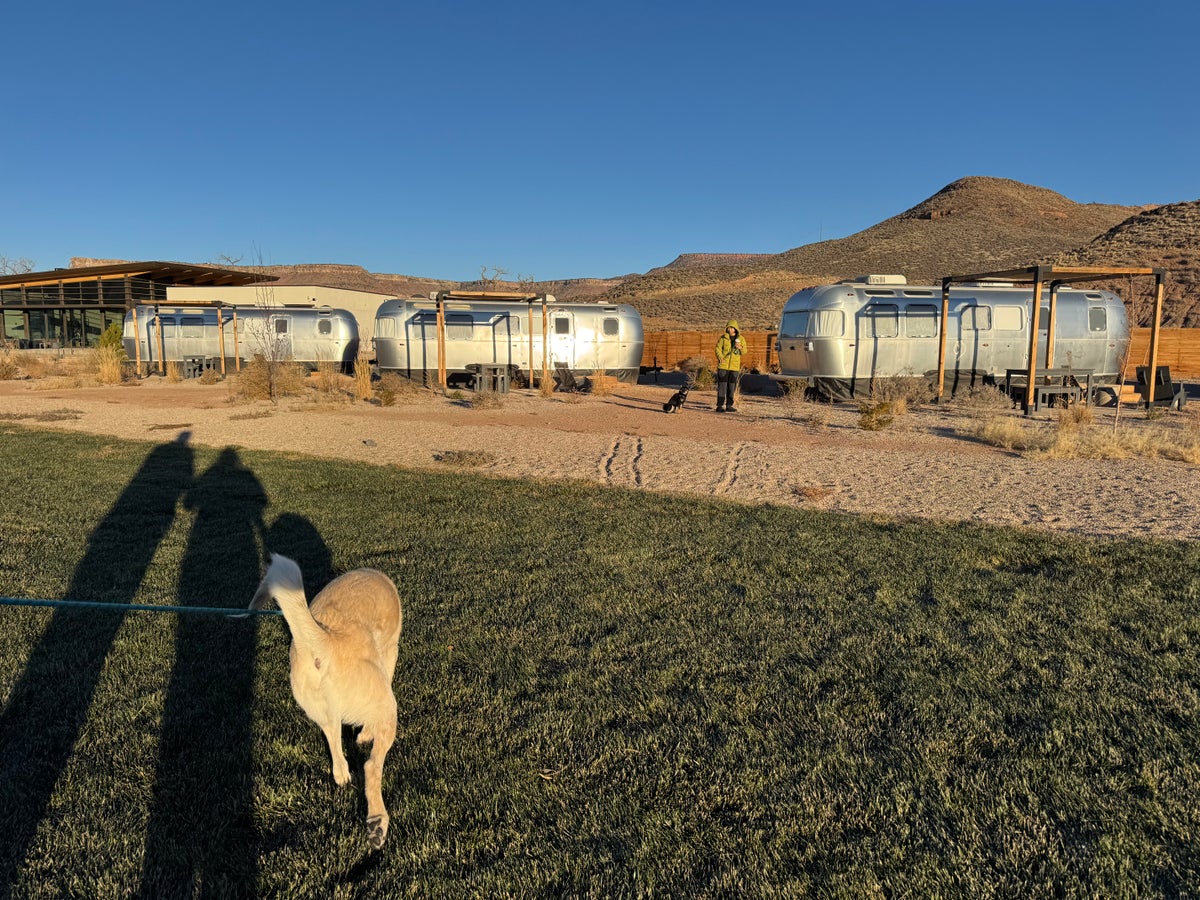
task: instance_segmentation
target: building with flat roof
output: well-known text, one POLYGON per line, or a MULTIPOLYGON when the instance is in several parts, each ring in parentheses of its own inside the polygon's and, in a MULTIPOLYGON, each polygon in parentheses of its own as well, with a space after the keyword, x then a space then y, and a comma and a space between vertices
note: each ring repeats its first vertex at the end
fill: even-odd
POLYGON ((215 288, 260 284, 276 280, 275 276, 208 266, 163 262, 133 262, 120 264, 58 269, 0 276, 0 310, 3 340, 23 349, 33 348, 94 346, 108 324, 122 322, 126 310, 138 303, 167 302, 169 288, 179 285, 215 288))

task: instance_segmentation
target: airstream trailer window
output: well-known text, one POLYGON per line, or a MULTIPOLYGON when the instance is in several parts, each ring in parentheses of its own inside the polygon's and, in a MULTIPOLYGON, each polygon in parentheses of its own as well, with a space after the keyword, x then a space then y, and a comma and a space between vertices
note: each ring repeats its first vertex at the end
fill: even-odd
POLYGON ((1089 307, 1088 314, 1089 332, 1103 332, 1107 330, 1107 321, 1106 310, 1102 307, 1089 307))
POLYGON ((186 339, 203 337, 203 331, 204 321, 202 316, 183 316, 181 320, 181 336, 186 339))
POLYGON ((994 326, 997 330, 1012 331, 1023 331, 1023 308, 1011 306, 996 306, 994 310, 994 326))
POLYGON ((554 333, 556 334, 563 335, 570 334, 570 319, 563 317, 556 317, 554 321, 554 333))
POLYGON ((1049 307, 1041 307, 1039 315, 1038 331, 1048 331, 1049 325, 1049 307))
POLYGON ((284 318, 276 318, 274 321, 274 330, 277 335, 288 334, 288 320, 284 318))
POLYGON ((470 313, 445 313, 446 337, 451 340, 470 340, 473 335, 473 318, 470 313))
POLYGON ((936 306, 928 304, 910 304, 906 309, 906 333, 908 337, 934 337, 937 333, 938 316, 939 312, 936 306))
POLYGON ((782 317, 780 331, 782 335, 790 337, 806 337, 810 314, 808 310, 800 310, 802 311, 785 312, 782 317))
POLYGON ((330 319, 326 318, 323 318, 318 321, 318 333, 324 335, 328 335, 332 333, 332 324, 330 319))
POLYGON ((395 319, 391 317, 382 317, 376 319, 375 326, 375 337, 390 338, 395 337, 395 319))
POLYGON ((863 314, 869 324, 867 336, 872 337, 898 337, 899 329, 898 305, 890 304, 872 304, 864 309, 863 314))
POLYGON ((975 330, 979 331, 990 330, 992 326, 991 315, 991 308, 987 306, 967 306, 962 309, 961 320, 963 330, 975 330))
POLYGON ((616 318, 605 318, 603 321, 603 334, 606 336, 619 336, 619 320, 616 318))
POLYGON ((843 310, 816 310, 812 312, 811 325, 811 336, 838 337, 845 335, 845 316, 843 310))

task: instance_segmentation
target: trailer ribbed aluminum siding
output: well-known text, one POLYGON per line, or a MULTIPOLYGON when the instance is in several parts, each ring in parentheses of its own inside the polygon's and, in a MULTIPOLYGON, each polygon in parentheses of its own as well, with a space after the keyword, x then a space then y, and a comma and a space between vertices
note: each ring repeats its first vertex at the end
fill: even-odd
MULTIPOLYGON (((819 395, 841 399, 868 395, 874 380, 910 376, 936 378, 940 337, 941 287, 896 284, 868 284, 855 281, 809 288, 794 295, 784 304, 776 347, 782 379, 805 378, 819 395)), ((963 285, 950 288, 946 361, 946 385, 949 392, 986 381, 1003 380, 1007 369, 1028 367, 1032 288, 989 285, 963 285)), ((1094 370, 1093 381, 1115 382, 1129 345, 1130 331, 1125 305, 1114 292, 1060 288, 1057 293, 1054 365, 1094 370)), ((1049 289, 1042 292, 1038 349, 1039 366, 1045 360, 1049 289)))
MULTIPOLYGON (((633 306, 552 302, 547 303, 549 339, 546 356, 549 371, 566 368, 578 377, 600 371, 626 382, 637 382, 644 341, 642 318, 633 306)), ((484 364, 500 365, 528 373, 530 366, 530 324, 532 328, 532 369, 540 374, 543 360, 542 311, 541 303, 447 301, 444 306, 446 367, 449 380, 462 381, 470 377, 470 366, 484 364)), ((381 371, 395 371, 412 378, 436 381, 438 368, 437 313, 435 300, 386 300, 376 313, 374 347, 376 362, 381 371)))
POLYGON ((162 361, 180 361, 188 357, 219 358, 248 360, 270 349, 276 359, 291 359, 313 369, 321 362, 332 362, 349 372, 360 349, 357 321, 348 310, 332 308, 185 307, 140 305, 125 315, 123 341, 129 359, 139 358, 154 367, 160 360, 159 326, 162 334, 162 361), (235 312, 237 319, 237 336, 233 333, 235 312))

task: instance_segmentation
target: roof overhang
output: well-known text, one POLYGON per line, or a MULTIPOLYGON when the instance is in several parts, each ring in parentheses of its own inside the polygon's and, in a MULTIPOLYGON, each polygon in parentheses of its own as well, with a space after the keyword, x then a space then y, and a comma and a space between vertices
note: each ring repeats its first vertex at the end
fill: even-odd
POLYGON ((182 263, 150 261, 75 268, 63 268, 46 271, 0 276, 0 287, 29 287, 100 280, 115 280, 129 277, 144 278, 158 282, 180 285, 211 286, 242 286, 277 280, 277 276, 261 273, 182 263))

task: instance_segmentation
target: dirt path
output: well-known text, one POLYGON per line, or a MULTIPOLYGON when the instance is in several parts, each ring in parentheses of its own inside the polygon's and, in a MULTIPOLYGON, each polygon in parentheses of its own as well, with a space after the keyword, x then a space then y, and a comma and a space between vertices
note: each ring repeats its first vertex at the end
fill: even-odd
MULTIPOLYGON (((682 412, 667 416, 660 408, 673 389, 666 385, 620 385, 611 396, 543 397, 521 391, 502 396, 493 408, 474 408, 465 402, 423 393, 388 408, 312 396, 272 403, 232 401, 226 384, 172 383, 153 377, 132 387, 52 387, 33 381, 0 382, 0 417, 34 425, 149 440, 168 439, 186 429, 198 444, 276 450, 404 467, 447 469, 438 459, 449 451, 482 464, 462 471, 529 478, 580 479, 621 488, 679 492, 752 503, 773 503, 888 516, 1031 526, 1092 535, 1144 534, 1187 539, 1200 539, 1200 468, 1185 463, 1145 459, 1114 461, 1036 459, 987 446, 953 433, 972 413, 922 408, 882 432, 862 431, 852 405, 799 410, 774 397, 744 396, 735 416, 711 411, 712 395, 693 392, 682 412)), ((1195 431, 1195 418, 1177 424, 1195 431)))

